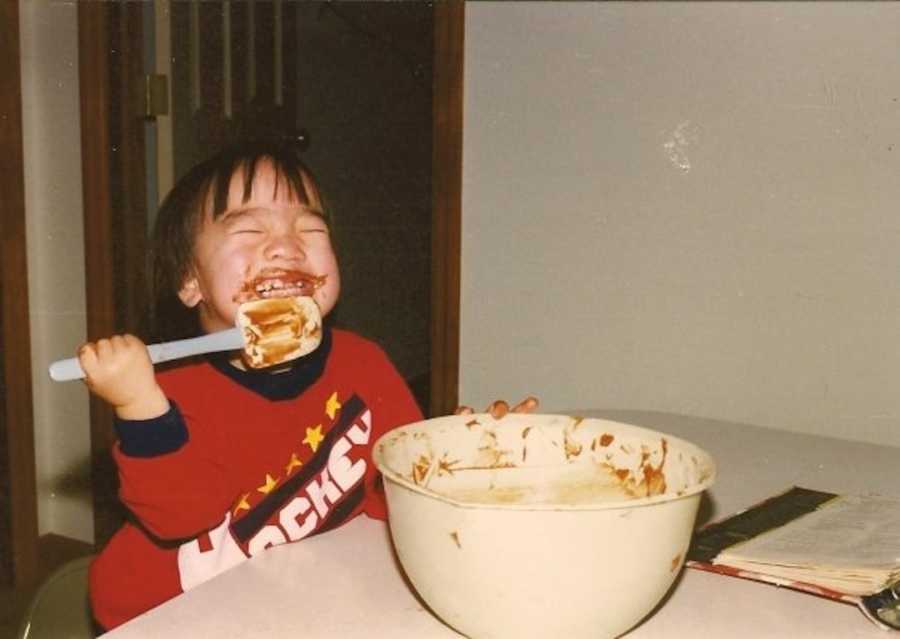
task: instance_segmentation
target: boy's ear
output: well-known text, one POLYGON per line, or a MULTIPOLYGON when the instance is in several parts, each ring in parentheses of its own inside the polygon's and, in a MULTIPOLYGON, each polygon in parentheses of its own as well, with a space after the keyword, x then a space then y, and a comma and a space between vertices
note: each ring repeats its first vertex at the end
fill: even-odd
POLYGON ((198 280, 195 275, 189 275, 184 281, 181 288, 178 293, 179 298, 184 305, 189 308, 193 308, 203 299, 198 280))

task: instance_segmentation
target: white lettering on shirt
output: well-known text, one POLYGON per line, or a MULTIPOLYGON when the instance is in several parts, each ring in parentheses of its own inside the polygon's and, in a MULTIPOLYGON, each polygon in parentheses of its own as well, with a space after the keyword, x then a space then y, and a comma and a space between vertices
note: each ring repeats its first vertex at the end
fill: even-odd
POLYGON ((221 525, 207 532, 211 548, 201 550, 199 541, 196 539, 179 546, 177 558, 182 590, 186 591, 216 575, 240 563, 246 559, 246 555, 231 535, 229 528, 231 521, 231 514, 227 513, 221 525))
POLYGON ((311 507, 309 500, 304 497, 295 497, 281 512, 279 516, 279 523, 291 541, 296 541, 301 539, 314 531, 318 523, 319 518, 316 512, 308 512, 311 507), (304 515, 306 515, 303 519, 303 523, 300 523, 299 518, 304 515))
POLYGON ((265 525, 251 540, 249 546, 249 552, 250 556, 254 556, 267 548, 285 543, 287 539, 278 526, 272 525, 265 525))
POLYGON ((337 441, 330 452, 327 467, 328 472, 340 488, 346 492, 362 479, 366 470, 366 461, 361 459, 353 463, 347 455, 351 447, 350 441, 345 437, 337 441))
POLYGON ((372 429, 372 414, 367 408, 359 416, 345 434, 336 441, 329 452, 325 468, 303 486, 297 492, 249 541, 246 553, 235 539, 230 529, 232 520, 231 513, 227 513, 222 523, 208 533, 210 547, 202 550, 199 540, 195 539, 180 546, 178 550, 178 565, 182 589, 186 591, 272 546, 299 540, 313 533, 325 520, 330 511, 344 495, 362 482, 368 467, 365 459, 351 459, 350 454, 355 446, 366 446, 370 441, 372 429))

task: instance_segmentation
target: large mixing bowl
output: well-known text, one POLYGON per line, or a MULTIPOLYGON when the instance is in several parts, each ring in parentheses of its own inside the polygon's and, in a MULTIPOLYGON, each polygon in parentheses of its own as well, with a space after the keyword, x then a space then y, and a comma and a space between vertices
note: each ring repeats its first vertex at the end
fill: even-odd
POLYGON ((510 415, 498 420, 484 414, 442 417, 412 424, 389 432, 375 443, 374 460, 384 477, 391 532, 400 563, 423 600, 447 624, 473 639, 547 637, 602 639, 616 637, 633 627, 660 602, 682 567, 695 522, 701 492, 712 484, 716 467, 708 454, 693 444, 656 431, 610 421, 554 415, 510 415))

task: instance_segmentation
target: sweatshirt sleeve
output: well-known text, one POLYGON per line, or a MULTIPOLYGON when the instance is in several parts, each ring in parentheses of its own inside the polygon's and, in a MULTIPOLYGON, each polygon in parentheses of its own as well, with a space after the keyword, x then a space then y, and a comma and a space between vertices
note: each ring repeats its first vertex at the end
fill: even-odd
POLYGON ((119 439, 119 447, 123 455, 130 457, 150 458, 177 451, 188 441, 188 432, 180 411, 176 403, 170 399, 170 407, 168 412, 156 418, 144 420, 127 420, 115 419, 114 428, 119 439))
POLYGON ((144 529, 160 540, 174 540, 192 537, 219 524, 231 504, 232 494, 228 489, 227 476, 219 459, 218 444, 205 430, 192 427, 192 415, 183 413, 181 407, 170 398, 170 411, 157 419, 131 421, 117 420, 114 426, 119 438, 112 451, 119 473, 120 484, 119 495, 123 503, 136 517, 144 529))

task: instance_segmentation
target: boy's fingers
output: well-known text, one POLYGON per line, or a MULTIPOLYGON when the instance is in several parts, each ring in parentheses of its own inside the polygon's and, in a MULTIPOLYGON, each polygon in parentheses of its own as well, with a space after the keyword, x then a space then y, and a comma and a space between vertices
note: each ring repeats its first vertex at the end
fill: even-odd
POLYGON ((84 344, 78 349, 77 354, 79 361, 83 368, 92 366, 96 363, 97 355, 93 344, 89 343, 84 344))
POLYGON ((502 400, 496 400, 488 407, 488 411, 494 419, 499 419, 505 416, 509 411, 509 407, 508 403, 502 400))
POLYGON ((126 348, 126 343, 122 335, 115 335, 108 338, 110 348, 109 352, 112 354, 121 354, 126 348))
MULTIPOLYGON (((500 419, 510 412, 519 413, 532 413, 539 405, 539 400, 533 396, 529 396, 511 408, 507 402, 503 400, 497 400, 491 403, 486 410, 494 419, 500 419)), ((466 406, 459 406, 454 412, 455 415, 466 415, 473 414, 473 408, 466 406)))
POLYGON ((79 348, 78 353, 78 359, 82 369, 85 374, 84 381, 89 388, 93 388, 93 381, 98 369, 98 356, 96 344, 90 343, 86 343, 79 348))
POLYGON ((539 405, 539 400, 533 396, 529 396, 512 408, 512 412, 517 413, 532 413, 539 405))
POLYGON ((111 339, 104 338, 95 342, 94 350, 98 359, 103 359, 109 357, 113 351, 111 339))

